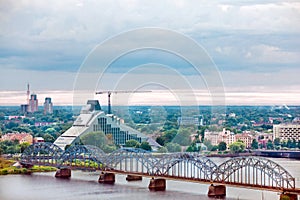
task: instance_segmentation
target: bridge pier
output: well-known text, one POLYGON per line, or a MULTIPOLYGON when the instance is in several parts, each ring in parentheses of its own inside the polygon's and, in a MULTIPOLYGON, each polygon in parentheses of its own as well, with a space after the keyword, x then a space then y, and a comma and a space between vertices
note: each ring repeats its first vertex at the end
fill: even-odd
POLYGON ((129 181, 138 181, 142 180, 142 176, 132 175, 127 175, 126 180, 129 181))
POLYGON ((34 165, 30 164, 19 163, 21 164, 21 167, 28 169, 32 168, 34 165))
POLYGON ((101 173, 98 180, 99 183, 108 184, 114 184, 115 180, 115 174, 113 173, 107 173, 101 172, 101 173))
POLYGON ((166 187, 166 180, 161 178, 157 179, 154 179, 153 176, 151 180, 150 179, 149 187, 148 185, 149 190, 154 191, 165 191, 166 187))
POLYGON ((282 193, 280 196, 280 200, 297 200, 298 199, 297 194, 282 193))
POLYGON ((71 169, 67 168, 60 168, 62 169, 58 169, 56 172, 55 177, 58 178, 70 178, 71 176, 71 169))
POLYGON ((224 185, 215 185, 211 184, 209 187, 208 194, 209 197, 219 197, 217 198, 221 197, 221 198, 226 196, 226 186, 224 185))

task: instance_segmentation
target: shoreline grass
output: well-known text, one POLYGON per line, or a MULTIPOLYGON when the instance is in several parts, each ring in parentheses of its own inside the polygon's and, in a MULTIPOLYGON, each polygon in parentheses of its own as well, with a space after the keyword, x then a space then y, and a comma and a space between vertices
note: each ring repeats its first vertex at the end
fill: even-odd
POLYGON ((34 166, 30 169, 24 168, 19 168, 12 165, 17 161, 13 160, 10 160, 0 157, 0 175, 17 174, 30 174, 36 172, 47 172, 56 171, 57 169, 58 168, 47 166, 34 166))

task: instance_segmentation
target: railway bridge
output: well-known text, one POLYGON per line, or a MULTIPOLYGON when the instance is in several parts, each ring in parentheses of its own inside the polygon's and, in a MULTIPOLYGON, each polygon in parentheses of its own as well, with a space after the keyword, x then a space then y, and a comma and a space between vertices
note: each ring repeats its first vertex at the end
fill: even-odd
POLYGON ((101 171, 99 179, 100 183, 115 183, 115 174, 123 174, 127 175, 127 180, 139 180, 143 177, 151 177, 149 185, 149 189, 154 190, 165 190, 166 186, 166 180, 176 180, 210 184, 208 192, 209 196, 221 197, 226 195, 226 186, 243 187, 253 189, 266 190, 280 192, 282 199, 287 196, 291 199, 297 199, 297 195, 300 194, 300 188, 296 188, 295 179, 288 171, 278 164, 268 159, 260 157, 236 157, 228 160, 218 165, 208 158, 204 156, 194 153, 183 153, 157 154, 145 151, 141 149, 127 148, 121 148, 111 153, 107 154, 97 147, 88 145, 81 145, 71 146, 64 151, 57 146, 51 143, 36 143, 28 147, 22 154, 20 162, 23 166, 29 167, 35 165, 52 166, 57 167, 56 177, 71 177, 71 170, 97 170, 101 171))

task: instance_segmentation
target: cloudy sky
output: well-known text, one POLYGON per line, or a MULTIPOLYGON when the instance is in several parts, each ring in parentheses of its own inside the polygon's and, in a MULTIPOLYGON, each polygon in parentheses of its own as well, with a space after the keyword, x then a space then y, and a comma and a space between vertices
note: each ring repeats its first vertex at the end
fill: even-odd
MULTIPOLYGON (((0 105, 18 105, 26 101, 26 84, 30 83, 32 92, 37 93, 41 103, 46 96, 51 96, 56 105, 73 104, 73 91, 79 75, 98 46, 127 32, 148 27, 153 27, 176 33, 196 42, 212 61, 221 78, 226 104, 248 104, 252 105, 267 104, 300 104, 300 4, 299 0, 281 1, 277 0, 195 1, 184 0, 156 1, 137 0, 103 1, 79 1, 66 0, 62 1, 0 0, 0 105)), ((199 70, 202 75, 197 74, 189 62, 178 55, 156 49, 140 49, 114 59, 103 75, 99 79, 98 85, 93 86, 90 90, 134 89, 152 89, 153 93, 126 95, 126 102, 119 100, 122 95, 113 99, 116 104, 202 104, 211 104, 211 90, 204 71, 199 70), (188 91, 193 91, 194 98, 188 99, 188 91), (184 95, 174 95, 174 91, 179 91, 184 95)), ((160 37, 154 34, 156 40, 154 46, 167 45, 171 46, 176 44, 179 49, 191 54, 196 52, 190 50, 187 44, 165 36, 160 37)), ((153 36, 149 35, 137 35, 130 38, 106 47, 107 52, 112 54, 125 45, 135 43, 140 39, 147 40, 153 36)), ((86 77, 101 69, 94 65, 94 71, 86 71, 86 77)), ((100 95, 101 101, 105 104, 105 96, 100 95)), ((105 54, 97 56, 99 63, 105 54)))

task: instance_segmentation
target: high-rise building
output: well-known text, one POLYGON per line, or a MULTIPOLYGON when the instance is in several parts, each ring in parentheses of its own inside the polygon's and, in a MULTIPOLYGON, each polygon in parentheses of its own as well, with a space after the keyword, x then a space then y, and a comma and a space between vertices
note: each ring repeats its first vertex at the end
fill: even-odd
POLYGON ((26 114, 28 111, 29 113, 29 102, 30 98, 29 100, 30 94, 30 86, 28 82, 27 85, 27 90, 26 94, 27 98, 26 100, 26 104, 21 104, 21 113, 26 114))
POLYGON ((37 95, 35 94, 31 94, 31 96, 29 100, 28 108, 28 112, 32 112, 31 113, 39 111, 38 110, 38 102, 37 95))
POLYGON ((53 104, 50 97, 46 97, 45 99, 44 106, 44 114, 52 114, 53 112, 53 104))
POLYGON ((26 114, 28 111, 28 104, 21 104, 21 113, 26 114))

